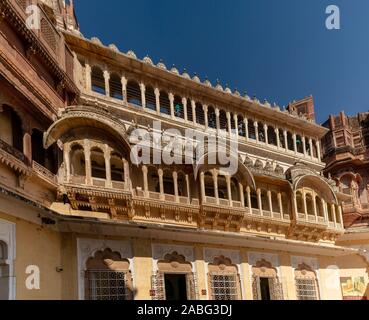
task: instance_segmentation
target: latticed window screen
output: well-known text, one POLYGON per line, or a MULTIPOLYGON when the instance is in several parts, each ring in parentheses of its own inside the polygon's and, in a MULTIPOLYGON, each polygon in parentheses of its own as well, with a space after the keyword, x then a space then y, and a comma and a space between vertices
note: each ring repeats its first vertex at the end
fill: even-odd
POLYGON ((210 277, 212 296, 212 300, 236 300, 239 298, 238 289, 238 278, 237 274, 212 273, 211 272, 210 277))
POLYGON ((298 300, 319 300, 318 296, 316 279, 310 278, 312 279, 304 278, 297 278, 295 279, 296 283, 297 296, 298 300))
POLYGON ((132 298, 131 292, 128 287, 127 282, 129 276, 126 271, 97 270, 89 270, 85 272, 86 288, 86 300, 131 300, 132 298))
MULTIPOLYGON (((282 285, 277 277, 270 277, 268 278, 269 286, 269 290, 270 300, 283 300, 283 290, 282 285)), ((253 276, 253 284, 252 282, 253 296, 254 300, 262 300, 261 285, 260 286, 261 277, 257 276, 253 276)))

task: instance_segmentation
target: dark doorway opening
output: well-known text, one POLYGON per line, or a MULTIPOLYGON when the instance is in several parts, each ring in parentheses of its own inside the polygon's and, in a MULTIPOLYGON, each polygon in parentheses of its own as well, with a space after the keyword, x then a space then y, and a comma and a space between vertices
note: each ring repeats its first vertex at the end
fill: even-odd
POLYGON ((186 275, 184 274, 165 274, 165 286, 166 300, 171 301, 187 301, 187 294, 186 275))
POLYGON ((270 299, 271 301, 270 288, 269 278, 260 278, 260 282, 261 300, 269 301, 270 299))

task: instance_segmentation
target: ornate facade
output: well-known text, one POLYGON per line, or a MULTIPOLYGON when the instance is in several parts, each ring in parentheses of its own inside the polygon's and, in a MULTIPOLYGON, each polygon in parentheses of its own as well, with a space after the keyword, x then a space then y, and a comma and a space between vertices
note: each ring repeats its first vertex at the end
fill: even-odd
POLYGON ((290 104, 286 110, 210 82, 166 66, 162 61, 155 65, 149 57, 140 59, 131 51, 122 54, 115 45, 104 46, 98 38, 86 39, 79 33, 72 2, 67 5, 61 1, 38 2, 43 22, 39 31, 30 30, 25 27, 27 1, 0 0, 1 81, 0 100, 0 245, 1 281, 8 283, 0 297, 43 299, 213 299, 217 300, 254 299, 343 299, 339 281, 341 277, 361 277, 368 283, 367 264, 360 250, 339 245, 335 241, 344 234, 342 207, 348 197, 334 180, 324 177, 320 141, 329 130, 316 124, 312 96, 290 104), (152 142, 155 138, 161 152, 171 146, 171 142, 195 145, 195 153, 202 145, 198 142, 225 135, 227 143, 237 139, 237 172, 229 175, 219 160, 210 165, 211 151, 204 149, 204 162, 196 166, 189 164, 135 164, 132 158, 133 145, 132 134, 145 131, 152 142), (28 290, 24 285, 26 264, 39 265, 41 272, 40 290, 28 290), (185 129, 191 129, 196 135, 190 140, 185 135, 185 129), (337 282, 336 286, 327 285, 333 272, 337 282), (166 133, 174 129, 176 133, 168 137, 166 133), (156 129, 154 122, 160 123, 160 130, 156 129), (32 250, 24 248, 32 243, 32 250), (17 257, 11 252, 17 248, 17 257))

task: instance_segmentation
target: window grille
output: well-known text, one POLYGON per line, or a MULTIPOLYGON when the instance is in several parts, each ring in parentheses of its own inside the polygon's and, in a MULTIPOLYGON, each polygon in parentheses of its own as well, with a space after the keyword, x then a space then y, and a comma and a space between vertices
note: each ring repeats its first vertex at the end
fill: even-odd
POLYGON ((317 288, 316 281, 315 279, 297 278, 296 279, 296 284, 297 296, 298 300, 318 300, 317 288))
POLYGON ((146 88, 146 94, 145 92, 146 102, 146 108, 155 111, 156 109, 156 98, 155 93, 153 88, 149 86, 149 87, 146 88))
POLYGON ((129 274, 125 271, 99 270, 89 270, 85 272, 86 286, 86 300, 132 300, 132 296, 131 291, 128 287, 129 274))
POLYGON ((264 124, 262 123, 258 123, 258 134, 259 140, 260 142, 264 142, 265 144, 266 140, 264 128, 264 124))
POLYGON ((93 67, 92 69, 91 78, 92 91, 102 94, 106 95, 105 85, 105 81, 104 76, 102 70, 97 67, 93 67))
POLYGON ((226 117, 226 112, 222 110, 220 110, 219 117, 220 129, 223 130, 227 130, 228 124, 227 115, 226 117))
POLYGON ((127 102, 138 106, 142 106, 141 91, 140 87, 138 83, 134 81, 129 81, 127 85, 127 102))
POLYGON ((253 120, 249 119, 248 122, 248 129, 249 139, 256 140, 256 132, 254 122, 253 120))
POLYGON ((211 106, 209 106, 208 109, 208 127, 211 128, 216 129, 216 116, 215 109, 211 106))
POLYGON ((196 103, 196 123, 200 125, 205 125, 205 116, 204 112, 203 107, 200 103, 196 103))
POLYGON ((121 78, 116 74, 112 74, 109 81, 110 93, 110 95, 111 97, 116 99, 123 100, 123 96, 121 78))
POLYGON ((187 117, 188 121, 192 122, 194 121, 193 117, 193 113, 192 104, 191 100, 187 100, 187 117))
POLYGON ((160 112, 163 114, 170 115, 171 113, 171 107, 169 97, 167 92, 162 92, 164 91, 160 92, 160 112))
POLYGON ((237 274, 233 274, 229 273, 230 274, 220 273, 211 273, 210 276, 211 285, 212 293, 212 300, 237 300, 239 296, 238 293, 238 278, 237 274))
POLYGON ((239 115, 238 118, 238 123, 237 128, 238 126, 238 132, 239 136, 244 137, 246 137, 246 129, 244 119, 243 117, 239 115))

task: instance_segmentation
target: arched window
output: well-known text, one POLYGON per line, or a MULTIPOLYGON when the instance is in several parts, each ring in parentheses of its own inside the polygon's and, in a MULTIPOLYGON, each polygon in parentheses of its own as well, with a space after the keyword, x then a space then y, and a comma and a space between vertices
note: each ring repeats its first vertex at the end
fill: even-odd
POLYGON ((296 191, 296 195, 297 211, 298 213, 302 213, 305 214, 303 198, 302 193, 298 191, 297 193, 296 191))
POLYGON ((165 170, 163 176, 164 193, 169 195, 173 195, 175 194, 174 183, 173 174, 171 171, 167 170, 165 170))
POLYGON ((71 148, 70 156, 71 162, 71 174, 74 176, 83 176, 83 178, 86 174, 85 160, 85 156, 83 147, 77 144, 71 148))
POLYGON ((104 154, 102 150, 98 148, 92 148, 91 151, 91 169, 92 176, 93 178, 106 179, 106 172, 105 159, 104 154))
POLYGON ((110 91, 110 95, 111 97, 116 99, 123 100, 123 96, 122 87, 121 77, 118 74, 114 73, 112 74, 111 74, 109 82, 110 91))
POLYGON ((291 205, 290 198, 284 191, 282 194, 282 205, 283 215, 286 215, 290 217, 291 219, 291 205))
POLYGON ((272 211, 275 213, 281 213, 280 210, 279 204, 278 197, 277 193, 273 191, 271 194, 272 200, 272 211))
POLYGON ((124 180, 124 167, 122 157, 121 155, 115 152, 114 151, 111 155, 110 166, 111 164, 111 179, 112 181, 123 182, 124 180))
POLYGON ((91 87, 94 92, 105 95, 106 94, 105 81, 103 71, 98 67, 94 66, 91 71, 91 87))
POLYGON ((169 97, 167 92, 163 91, 160 91, 160 112, 163 114, 170 115, 171 113, 171 109, 169 97))
POLYGON ((248 129, 249 139, 256 140, 256 132, 255 128, 254 121, 250 119, 248 119, 248 129))
POLYGON ((237 128, 238 126, 238 132, 239 136, 244 137, 246 137, 246 129, 245 125, 244 118, 242 115, 238 115, 238 123, 237 128))
POLYGON ((193 115, 192 103, 190 99, 187 99, 187 120, 191 122, 195 121, 194 120, 193 115))
POLYGON ((296 292, 298 300, 319 300, 318 283, 316 275, 314 271, 310 267, 305 264, 300 264, 297 269, 296 267, 295 274, 296 292))
POLYGON ((258 132, 259 140, 260 142, 264 142, 265 144, 266 140, 264 128, 264 124, 262 123, 258 123, 258 132))
POLYGON ((197 101, 195 110, 196 112, 196 123, 200 125, 205 125, 205 116, 203 108, 203 106, 199 103, 197 101))
POLYGON ((151 110, 156 111, 156 98, 154 88, 151 86, 147 86, 146 89, 145 94, 146 104, 146 108, 151 110))
POLYGON ((279 142, 281 147, 285 149, 286 147, 284 135, 283 130, 279 130, 279 142))
POLYGON ((181 97, 180 97, 176 95, 174 97, 174 113, 177 118, 184 119, 184 108, 181 97))
POLYGON ((268 126, 268 132, 267 130, 268 136, 268 143, 272 145, 277 146, 277 138, 276 133, 274 128, 270 126, 268 126))
POLYGON ((308 215, 315 215, 314 210, 313 202, 313 198, 311 194, 307 193, 309 194, 306 194, 306 198, 307 212, 308 215))
POLYGON ((211 197, 213 198, 215 197, 214 182, 212 173, 208 172, 206 172, 204 177, 205 187, 205 194, 207 197, 211 197))
POLYGON ((262 189, 261 192, 262 207, 263 211, 271 212, 270 211, 271 209, 269 204, 268 193, 266 190, 262 189))
POLYGON ((316 203, 317 213, 318 217, 324 217, 324 211, 322 199, 320 197, 316 196, 316 203))
POLYGON ((328 203, 327 205, 327 209, 328 217, 329 222, 334 222, 334 217, 332 208, 332 204, 328 203))
POLYGON ((5 263, 8 258, 8 248, 6 243, 2 241, 0 241, 0 301, 9 299, 9 266, 5 263))
POLYGON ((222 130, 227 130, 228 124, 226 113, 224 110, 220 110, 219 116, 220 128, 222 130))
POLYGON ((301 136, 299 135, 297 135, 296 138, 297 152, 300 153, 304 153, 303 145, 303 141, 301 136))
POLYGON ((256 193, 254 189, 251 189, 250 198, 251 196, 251 205, 252 209, 259 209, 259 207, 258 198, 256 193))
POLYGON ((238 180, 236 178, 232 177, 231 180, 231 191, 232 199, 230 200, 236 201, 240 201, 241 199, 240 200, 239 184, 238 180))
POLYGON ((216 129, 216 115, 214 107, 210 106, 208 108, 208 127, 214 129, 216 129))
POLYGON ((232 264, 232 262, 230 259, 223 256, 215 258, 213 262, 208 265, 209 274, 208 275, 210 292, 212 300, 218 300, 222 301, 229 300, 238 300, 241 298, 241 294, 240 279, 237 266, 232 264))
POLYGON ((236 129, 236 125, 237 125, 235 121, 235 118, 233 113, 231 113, 230 116, 231 130, 235 130, 236 129))
POLYGON ((313 152, 313 156, 314 158, 318 158, 318 153, 317 144, 315 140, 312 141, 313 152))
POLYGON ((142 106, 141 91, 140 86, 137 81, 130 80, 127 84, 127 102, 134 105, 138 106, 142 106))
POLYGON ((132 300, 133 298, 132 276, 130 270, 129 271, 130 264, 127 259, 123 259, 118 252, 114 252, 110 249, 106 249, 102 251, 99 251, 92 257, 88 259, 86 263, 85 280, 85 300, 132 300))
POLYGON ((294 151, 294 145, 293 136, 291 132, 287 132, 287 136, 288 150, 293 151, 294 151))

